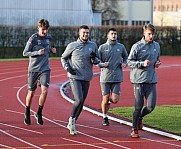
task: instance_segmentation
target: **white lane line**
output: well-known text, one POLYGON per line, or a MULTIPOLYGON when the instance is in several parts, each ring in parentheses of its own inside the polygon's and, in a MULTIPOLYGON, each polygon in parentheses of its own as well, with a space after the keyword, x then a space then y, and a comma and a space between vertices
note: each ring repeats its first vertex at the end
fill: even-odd
MULTIPOLYGON (((22 74, 22 72, 27 73, 27 71, 23 71, 21 70, 17 71, 13 71, 11 70, 10 72, 6 72, 0 73, 0 75, 7 74, 9 74, 21 72, 22 74)), ((5 71, 6 71, 6 70, 5 69, 5 71)))
POLYGON ((23 77, 28 76, 26 75, 20 75, 18 76, 10 77, 3 79, 0 80, 0 82, 12 79, 23 77))
MULTIPOLYGON (((90 135, 83 133, 79 131, 76 131, 79 133, 83 135, 94 139, 97 140, 101 141, 114 146, 120 147, 125 149, 129 149, 131 148, 127 148, 127 147, 116 144, 109 141, 104 140, 90 135)), ((22 86, 17 92, 17 98, 21 105, 22 104, 25 108, 25 105, 21 100, 19 96, 20 92, 26 85, 22 86)), ((67 127, 56 122, 43 116, 44 119, 52 123, 60 126, 67 129, 67 127)), ((35 111, 31 110, 31 111, 35 113, 35 111)))
POLYGON ((0 146, 10 149, 17 149, 15 148, 1 144, 0 145, 0 146))
MULTIPOLYGON (((113 143, 109 141, 107 141, 103 139, 95 137, 91 135, 86 134, 79 131, 77 131, 78 133, 91 138, 105 143, 109 145, 117 146, 118 147, 126 149, 131 149, 131 148, 124 146, 114 143, 113 143)), ((112 148, 112 147, 111 146, 111 148, 112 148)))
POLYGON ((42 149, 42 148, 28 142, 17 137, 11 134, 6 132, 7 131, 3 131, 1 128, 0 130, 1 132, 19 141, 31 146, 38 149, 42 149))
MULTIPOLYGON (((103 139, 95 137, 91 135, 89 135, 85 133, 78 131, 77 130, 78 133, 88 137, 91 138, 96 139, 94 140, 98 140, 105 143, 115 146, 120 147, 126 149, 130 149, 130 148, 120 145, 113 143, 109 141, 107 141, 103 139)), ((67 129, 67 127, 54 121, 49 119, 45 117, 42 117, 45 119, 50 122, 60 126, 67 129)))
POLYGON ((14 113, 21 114, 23 115, 24 113, 12 110, 5 109, 5 111, 14 113))
MULTIPOLYGON (((79 124, 76 123, 76 126, 79 126, 91 129, 93 129, 101 131, 110 132, 110 131, 103 129, 93 127, 79 124)), ((55 120, 54 118, 54 122, 55 121, 67 124, 67 122, 59 120, 55 120)))
POLYGON ((164 144, 172 146, 175 146, 181 148, 181 145, 174 144, 162 141, 149 139, 147 138, 143 138, 141 139, 147 140, 153 142, 161 143, 164 144))
MULTIPOLYGON (((157 130, 152 128, 146 127, 144 125, 143 130, 157 134, 163 136, 171 138, 178 140, 181 140, 181 136, 176 135, 169 133, 157 130)), ((64 87, 64 86, 68 86, 66 85, 70 82, 68 81, 66 82, 64 82, 60 87, 60 93, 62 96, 64 98, 71 103, 75 102, 74 101, 65 95, 63 91, 65 90, 64 87)), ((127 126, 132 126, 132 123, 127 121, 116 118, 112 116, 108 116, 109 119, 113 121, 118 122, 122 124, 129 125, 127 126)), ((102 116, 102 113, 89 108, 85 106, 83 106, 83 109, 94 114, 99 115, 97 116, 102 116)))
MULTIPOLYGON (((21 75, 12 77, 5 78, 0 80, 0 82, 5 81, 12 79, 23 77, 28 76, 26 75, 21 75)), ((56 77, 65 76, 67 74, 59 74, 61 75, 56 75, 51 77, 51 78, 56 77)))
POLYGON ((27 129, 20 127, 15 126, 3 123, 0 122, 0 125, 3 125, 9 127, 16 128, 17 129, 26 131, 39 134, 43 134, 43 133, 36 131, 32 131, 34 130, 27 129))
POLYGON ((61 138, 64 140, 72 142, 77 143, 84 145, 93 147, 98 148, 105 149, 109 149, 107 148, 106 148, 94 145, 82 142, 69 139, 65 138, 61 138))

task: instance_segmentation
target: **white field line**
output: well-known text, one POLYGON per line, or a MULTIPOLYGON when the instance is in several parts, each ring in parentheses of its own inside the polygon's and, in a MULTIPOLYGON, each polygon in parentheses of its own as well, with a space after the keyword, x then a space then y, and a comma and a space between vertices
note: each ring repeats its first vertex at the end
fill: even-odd
MULTIPOLYGON (((115 146, 126 149, 130 149, 130 148, 120 145, 113 143, 112 142, 101 139, 87 134, 79 131, 77 131, 78 133, 88 137, 92 138, 96 140, 98 140, 105 143, 115 146)), ((67 129, 67 127, 56 122, 50 119, 43 116, 44 119, 54 124, 62 127, 67 129)), ((17 94, 17 98, 21 105, 25 107, 25 105, 21 100, 19 96, 20 92, 26 85, 22 86, 18 91, 17 94)), ((32 110, 31 110, 34 114, 36 112, 32 110)))
POLYGON ((31 146, 38 149, 42 149, 42 148, 28 142, 17 137, 11 134, 6 132, 5 130, 4 132, 1 128, 0 131, 1 132, 19 141, 31 146))
POLYGON ((61 138, 64 140, 72 142, 77 143, 88 146, 95 147, 95 148, 108 149, 103 147, 102 147, 91 144, 86 143, 82 142, 69 139, 65 138, 61 138))
POLYGON ((1 144, 0 145, 0 146, 4 147, 8 149, 17 149, 15 148, 1 144))
MULTIPOLYGON (((173 134, 157 130, 152 128, 146 127, 144 125, 143 130, 157 134, 167 137, 175 139, 180 141, 181 140, 181 136, 180 136, 173 134)), ((60 87, 60 93, 65 99, 71 103, 75 102, 74 101, 65 95, 63 91, 65 86, 68 86, 66 85, 70 82, 68 81, 66 82, 64 82, 60 87)), ((132 126, 132 123, 127 121, 116 118, 112 116, 108 116, 109 119, 116 122, 130 126, 132 126)), ((94 114, 99 115, 97 116, 102 116, 102 113, 94 110, 85 106, 84 105, 83 109, 94 114)), ((98 75, 98 73, 97 73, 93 75, 98 75)))

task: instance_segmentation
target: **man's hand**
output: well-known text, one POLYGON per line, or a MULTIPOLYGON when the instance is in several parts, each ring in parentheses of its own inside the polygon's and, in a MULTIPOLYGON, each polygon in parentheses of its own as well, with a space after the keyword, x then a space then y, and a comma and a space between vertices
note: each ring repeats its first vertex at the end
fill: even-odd
POLYGON ((38 51, 39 53, 39 55, 43 55, 44 53, 45 48, 43 48, 38 51))
POLYGON ((76 75, 76 71, 70 67, 68 67, 67 69, 67 73, 68 72, 73 75, 76 75))
POLYGON ((122 65, 120 66, 126 68, 127 66, 127 64, 123 63, 119 63, 122 65))
POLYGON ((158 68, 161 64, 160 60, 159 62, 158 60, 155 64, 155 68, 158 68))
POLYGON ((56 53, 56 48, 53 48, 51 49, 52 53, 56 53))
POLYGON ((144 65, 145 67, 150 65, 150 61, 149 60, 145 60, 144 63, 144 65))
POLYGON ((90 55, 91 59, 94 61, 96 57, 96 53, 92 51, 90 55))
POLYGON ((107 68, 109 64, 109 62, 104 62, 104 67, 107 68))

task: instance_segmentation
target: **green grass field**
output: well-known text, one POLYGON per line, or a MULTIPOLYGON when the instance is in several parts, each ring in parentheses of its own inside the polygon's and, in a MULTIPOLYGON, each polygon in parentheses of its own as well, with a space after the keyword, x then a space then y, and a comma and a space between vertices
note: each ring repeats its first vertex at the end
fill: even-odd
MULTIPOLYGON (((156 106, 155 110, 151 113, 144 117, 143 123, 152 127, 153 127, 164 130, 170 132, 177 133, 175 134, 181 135, 181 105, 176 105, 172 106, 156 106)), ((118 108, 114 108, 109 110, 110 113, 124 117, 128 119, 132 120, 132 115, 134 108, 135 107, 122 107, 118 108)))

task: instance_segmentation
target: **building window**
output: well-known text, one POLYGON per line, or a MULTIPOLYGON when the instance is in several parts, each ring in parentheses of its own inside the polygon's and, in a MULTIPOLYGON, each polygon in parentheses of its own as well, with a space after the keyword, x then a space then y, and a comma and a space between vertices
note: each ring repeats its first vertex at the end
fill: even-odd
POLYGON ((169 5, 167 5, 167 11, 169 11, 169 5))
POLYGON ((156 6, 154 6, 154 11, 156 11, 156 6))
POLYGON ((174 9, 174 6, 172 4, 171 11, 175 10, 174 9))
POLYGON ((176 6, 176 11, 178 11, 178 3, 176 6))

